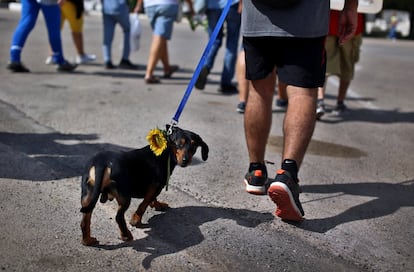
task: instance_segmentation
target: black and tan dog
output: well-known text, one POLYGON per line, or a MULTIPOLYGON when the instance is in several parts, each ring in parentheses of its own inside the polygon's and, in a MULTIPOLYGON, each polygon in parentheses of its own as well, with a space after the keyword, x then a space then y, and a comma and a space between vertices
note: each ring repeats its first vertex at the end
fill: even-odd
POLYGON ((81 223, 82 235, 82 244, 89 246, 98 244, 97 238, 91 237, 91 218, 92 212, 100 195, 100 202, 104 203, 108 200, 116 199, 118 203, 118 210, 116 216, 116 221, 119 226, 122 240, 127 241, 132 240, 133 236, 127 227, 124 215, 130 204, 132 198, 144 198, 137 210, 132 216, 130 224, 137 227, 141 226, 141 219, 148 206, 161 210, 167 208, 168 204, 157 201, 157 197, 165 186, 176 165, 184 167, 190 164, 197 149, 201 145, 202 160, 207 160, 209 149, 207 144, 202 140, 200 136, 190 131, 181 129, 177 127, 172 127, 170 135, 167 136, 167 147, 158 157, 154 154, 149 145, 142 148, 126 152, 116 152, 106 151, 96 154, 87 164, 81 183, 81 211, 83 215, 81 223))

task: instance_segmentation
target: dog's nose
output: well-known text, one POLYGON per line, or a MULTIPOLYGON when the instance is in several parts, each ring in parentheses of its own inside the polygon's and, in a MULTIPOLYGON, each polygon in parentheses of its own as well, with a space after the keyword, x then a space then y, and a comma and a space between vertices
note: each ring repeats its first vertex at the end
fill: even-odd
POLYGON ((186 156, 182 157, 181 167, 182 166, 183 167, 187 166, 188 162, 188 160, 186 156))

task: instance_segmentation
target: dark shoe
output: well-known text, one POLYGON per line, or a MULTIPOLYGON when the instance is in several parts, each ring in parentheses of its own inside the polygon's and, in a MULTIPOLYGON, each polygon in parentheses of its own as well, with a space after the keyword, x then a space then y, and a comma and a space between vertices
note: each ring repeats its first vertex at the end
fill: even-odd
POLYGON ((333 114, 338 115, 340 115, 347 111, 347 109, 348 109, 346 105, 342 102, 343 103, 337 103, 337 106, 332 110, 333 114))
POLYGON ((57 70, 57 71, 62 72, 70 72, 76 69, 77 65, 76 64, 72 64, 67 61, 63 62, 65 63, 59 64, 58 63, 57 70))
POLYGON ((267 181, 267 177, 266 174, 264 174, 262 170, 255 170, 248 172, 245 176, 244 182, 246 186, 245 189, 248 193, 258 195, 265 195, 266 193, 265 185, 267 181))
POLYGON ((118 67, 122 69, 138 70, 139 66, 132 63, 128 60, 126 59, 122 59, 120 62, 120 63, 118 67))
POLYGON ((114 64, 110 61, 106 61, 108 62, 105 62, 105 69, 116 69, 117 67, 113 65, 114 64))
POLYGON ((246 103, 244 102, 240 102, 237 106, 236 111, 240 113, 244 113, 245 111, 246 103))
POLYGON ((217 90, 220 92, 224 94, 233 94, 238 93, 238 91, 237 87, 231 84, 229 85, 221 85, 219 89, 217 90))
POLYGON ((145 79, 145 83, 148 84, 157 84, 161 83, 160 79, 157 77, 153 77, 155 76, 148 78, 145 79))
POLYGON ((207 81, 207 77, 209 73, 209 70, 207 66, 204 66, 201 70, 197 80, 195 84, 195 88, 200 89, 198 90, 203 90, 205 87, 207 81))
POLYGON ((169 72, 165 73, 164 74, 163 78, 171 78, 172 74, 177 71, 179 70, 179 66, 177 65, 170 65, 169 72))
POLYGON ((288 100, 282 99, 276 99, 275 106, 276 104, 276 107, 282 108, 286 108, 288 104, 288 100))
POLYGON ((11 70, 13 72, 19 73, 23 73, 30 72, 30 70, 24 66, 21 62, 11 62, 7 64, 7 69, 11 70))
POLYGON ((299 199, 300 187, 299 189, 298 181, 293 179, 291 175, 288 171, 280 169, 277 172, 275 179, 271 184, 268 189, 268 194, 277 207, 275 214, 284 220, 294 221, 299 222, 303 220, 304 212, 299 199))

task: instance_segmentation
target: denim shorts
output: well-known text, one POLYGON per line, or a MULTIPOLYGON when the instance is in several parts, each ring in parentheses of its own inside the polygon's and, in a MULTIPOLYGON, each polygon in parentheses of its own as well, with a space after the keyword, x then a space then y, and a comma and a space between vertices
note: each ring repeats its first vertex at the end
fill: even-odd
POLYGON ((309 38, 273 37, 243 37, 243 44, 246 56, 246 78, 250 80, 256 80, 263 79, 269 75, 276 66, 278 77, 281 81, 289 85, 306 88, 315 88, 324 86, 326 68, 325 37, 309 38))
POLYGON ((172 4, 166 4, 164 5, 156 5, 145 7, 145 12, 149 18, 150 24, 153 30, 153 34, 158 35, 168 40, 170 39, 172 35, 173 25, 177 17, 178 11, 178 5, 172 4))

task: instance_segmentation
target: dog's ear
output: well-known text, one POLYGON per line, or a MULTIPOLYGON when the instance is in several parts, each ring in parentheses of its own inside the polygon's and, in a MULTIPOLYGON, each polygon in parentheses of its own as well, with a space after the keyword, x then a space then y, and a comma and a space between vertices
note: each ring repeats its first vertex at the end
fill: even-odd
POLYGON ((206 161, 208 158, 209 148, 208 146, 202 139, 199 135, 192 132, 192 139, 195 141, 196 145, 201 147, 201 153, 203 161, 206 161))

